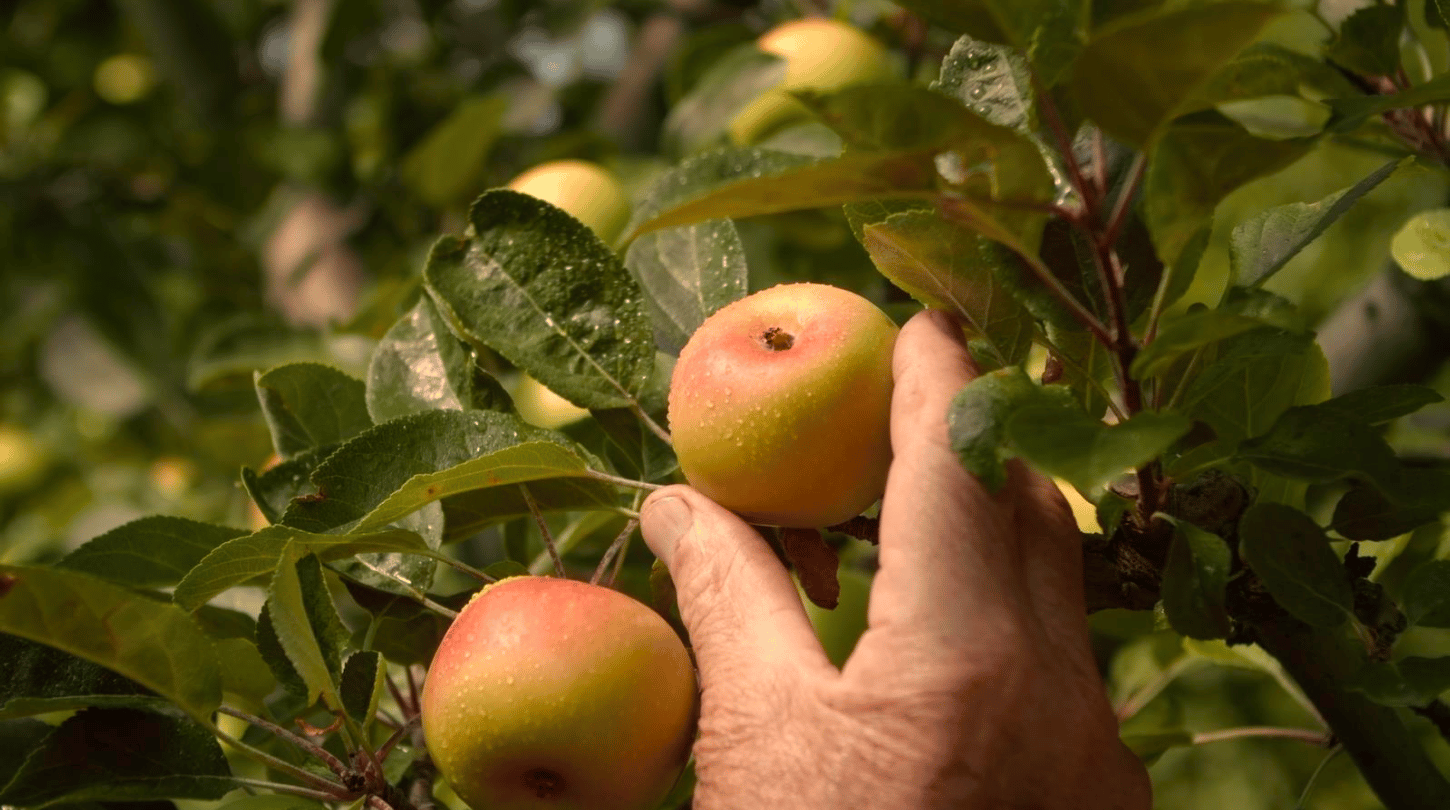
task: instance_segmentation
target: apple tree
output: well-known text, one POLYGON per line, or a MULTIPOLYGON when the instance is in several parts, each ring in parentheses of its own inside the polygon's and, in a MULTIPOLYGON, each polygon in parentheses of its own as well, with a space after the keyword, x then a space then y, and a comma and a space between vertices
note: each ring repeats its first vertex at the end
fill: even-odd
MULTIPOLYGON (((0 305, 6 313, 0 369, 0 806, 97 808, 465 807, 438 771, 418 719, 428 666, 451 621, 483 584, 524 573, 593 581, 630 594, 678 625, 670 580, 637 537, 638 505, 651 489, 681 480, 666 407, 673 364, 694 329, 726 304, 784 281, 816 281, 857 291, 900 322, 924 306, 953 312, 982 371, 945 414, 960 463, 993 488, 1016 459, 1056 478, 1078 507, 1093 642, 1127 743, 1146 760, 1161 807, 1450 808, 1450 554, 1444 522, 1450 499, 1450 8, 1441 0, 867 0, 863 2, 304 0, 22 0, 0 20, 0 305), (565 158, 590 168, 552 193, 521 181, 526 169, 565 158), (771 32, 804 23, 839 61, 771 32)), ((859 634, 875 555, 873 511, 819 531, 761 529, 798 577, 834 661, 859 634)), ((664 806, 687 807, 693 780, 687 767, 664 806)))

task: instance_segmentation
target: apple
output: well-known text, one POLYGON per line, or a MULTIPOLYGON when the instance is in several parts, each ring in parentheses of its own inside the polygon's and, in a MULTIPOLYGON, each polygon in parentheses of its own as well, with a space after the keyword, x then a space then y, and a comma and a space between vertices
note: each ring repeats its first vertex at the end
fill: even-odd
POLYGON ((847 23, 827 18, 806 18, 785 23, 768 31, 757 40, 757 48, 785 60, 786 68, 783 82, 754 99, 731 120, 728 129, 730 139, 738 145, 754 145, 788 124, 811 119, 809 111, 789 94, 795 90, 837 90, 851 85, 888 80, 895 77, 896 69, 889 52, 880 42, 847 23))
POLYGON ((732 302, 707 318, 688 340, 673 371, 667 413, 680 466, 688 482, 708 497, 754 523, 792 527, 825 527, 858 515, 882 496, 891 455, 889 431, 893 348, 898 329, 888 316, 868 300, 847 290, 814 282, 779 285, 732 302))
POLYGON ((29 430, 18 425, 0 423, 0 496, 19 493, 39 483, 42 476, 50 465, 50 458, 46 449, 29 430))
POLYGON ((509 182, 507 188, 538 198, 563 210, 582 222, 608 243, 614 243, 626 225, 632 212, 631 202, 619 180, 609 171, 600 165, 582 160, 568 159, 542 163, 522 173, 509 182))
POLYGON ((837 606, 833 609, 821 608, 802 595, 806 613, 829 660, 838 668, 844 666, 860 637, 868 626, 868 604, 872 578, 869 574, 853 569, 843 568, 837 573, 840 590, 837 606))
POLYGON ((480 590, 453 622, 434 656, 422 693, 421 717, 430 755, 454 793, 477 810, 513 810, 517 808, 591 808, 597 810, 652 810, 664 799, 685 764, 692 743, 698 692, 689 653, 671 627, 651 609, 618 591, 573 580, 524 576, 503 579, 480 590))
POLYGON ((558 429, 573 423, 589 415, 589 410, 575 405, 527 374, 520 374, 511 391, 512 400, 519 417, 530 424, 549 429, 558 429))

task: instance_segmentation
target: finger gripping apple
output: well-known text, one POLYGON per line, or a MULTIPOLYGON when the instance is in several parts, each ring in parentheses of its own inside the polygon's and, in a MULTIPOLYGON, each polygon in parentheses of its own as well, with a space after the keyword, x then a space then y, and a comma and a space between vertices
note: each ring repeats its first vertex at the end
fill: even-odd
POLYGON ((731 303, 706 319, 684 347, 672 375, 668 418, 681 467, 689 483, 715 501, 755 523, 793 527, 826 527, 860 514, 883 494, 890 457, 889 417, 892 386, 891 358, 898 327, 878 308, 862 296, 830 285, 802 283, 776 286, 731 303))
POLYGON ((588 808, 599 810, 653 810, 664 799, 687 760, 693 734, 698 689, 687 650, 668 624, 650 608, 615 590, 570 580, 520 576, 499 581, 481 590, 452 623, 432 662, 422 694, 422 720, 430 756, 459 798, 477 810, 588 808))

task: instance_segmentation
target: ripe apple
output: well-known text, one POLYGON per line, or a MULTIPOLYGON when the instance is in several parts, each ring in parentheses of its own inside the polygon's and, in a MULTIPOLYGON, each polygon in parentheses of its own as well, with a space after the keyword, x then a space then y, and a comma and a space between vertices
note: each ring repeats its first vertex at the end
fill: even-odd
POLYGON ((704 494, 756 524, 823 528, 859 515, 882 495, 890 458, 889 415, 892 387, 891 359, 898 328, 879 308, 860 295, 825 284, 797 283, 776 286, 731 303, 706 319, 687 342, 673 371, 668 409, 675 450, 687 481, 704 494))
POLYGON ((589 415, 589 411, 575 405, 527 374, 520 374, 512 389, 511 394, 514 406, 520 418, 531 424, 548 429, 560 429, 589 415))
POLYGON ((892 79, 897 71, 887 49, 875 39, 846 23, 826 18, 806 18, 785 23, 768 31, 757 40, 757 48, 785 60, 785 76, 780 84, 756 98, 732 119, 728 129, 731 140, 738 145, 754 145, 788 124, 811 119, 809 111, 789 94, 794 90, 837 90, 851 85, 892 79))
POLYGON ((449 628, 433 660, 423 689, 421 715, 430 755, 451 788, 472 808, 494 810, 533 808, 593 808, 599 810, 653 810, 667 794, 685 764, 691 746, 697 702, 696 680, 688 652, 670 626, 648 607, 615 590, 571 580, 522 576, 491 583, 473 598, 449 628))
POLYGON ((629 220, 632 210, 631 202, 619 180, 604 167, 587 161, 570 159, 546 162, 535 166, 514 178, 506 187, 545 201, 565 211, 588 226, 607 243, 614 243, 629 220))

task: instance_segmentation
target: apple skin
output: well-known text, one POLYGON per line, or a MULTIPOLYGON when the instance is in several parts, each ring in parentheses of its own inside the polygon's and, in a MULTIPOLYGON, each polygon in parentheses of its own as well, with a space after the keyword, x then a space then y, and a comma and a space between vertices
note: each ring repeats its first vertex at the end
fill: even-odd
POLYGON ((687 760, 693 736, 698 694, 691 658, 676 633, 654 611, 618 591, 573 580, 523 576, 504 579, 479 591, 452 624, 433 659, 423 690, 421 715, 430 755, 452 789, 471 807, 490 810, 588 808, 592 810, 653 810, 668 793, 687 760))
POLYGON ((823 528, 860 514, 882 495, 891 456, 889 422, 892 387, 892 354, 898 328, 878 307, 859 295, 827 284, 798 283, 775 286, 731 303, 706 319, 686 343, 673 372, 668 408, 675 450, 686 479, 700 492, 755 524, 823 528), (793 340, 789 348, 772 348, 768 335, 793 340))
POLYGON ((588 416, 590 412, 575 405, 527 374, 520 374, 511 392, 514 406, 520 418, 531 424, 548 429, 559 429, 588 416))
POLYGON ((786 62, 785 76, 780 84, 757 97, 732 119, 728 129, 729 138, 737 145, 754 145, 789 124, 812 119, 809 111, 789 94, 795 90, 837 90, 851 85, 888 80, 896 77, 896 68, 887 49, 877 40, 846 23, 826 18, 807 18, 784 23, 763 34, 756 42, 760 50, 779 57, 786 62))
POLYGON ((586 161, 569 159, 541 163, 515 177, 506 187, 545 201, 565 211, 589 227, 607 243, 613 243, 620 235, 632 213, 631 202, 619 180, 603 166, 586 161))

